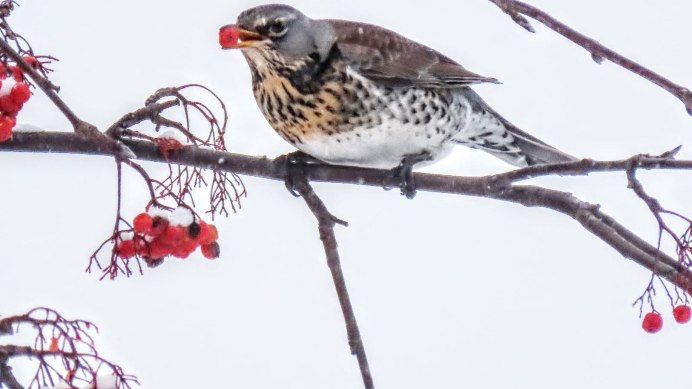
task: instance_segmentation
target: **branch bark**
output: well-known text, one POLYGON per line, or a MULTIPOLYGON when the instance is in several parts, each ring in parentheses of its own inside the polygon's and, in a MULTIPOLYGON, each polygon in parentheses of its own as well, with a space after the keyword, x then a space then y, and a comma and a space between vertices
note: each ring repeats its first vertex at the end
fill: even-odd
POLYGON ((348 225, 344 221, 337 218, 329 212, 323 201, 319 198, 307 181, 303 178, 294 182, 294 188, 301 196, 317 220, 320 237, 323 244, 327 260, 344 318, 351 353, 357 357, 358 363, 365 389, 375 389, 365 349, 350 299, 341 265, 334 229, 335 224, 348 225))
MULTIPOLYGON (((666 279, 686 291, 692 292, 692 273, 677 260, 659 250, 600 210, 599 206, 585 202, 568 193, 532 185, 520 185, 516 182, 539 176, 552 175, 582 175, 598 172, 625 172, 632 167, 632 158, 618 161, 595 161, 586 159, 574 162, 530 167, 492 176, 476 177, 466 177, 420 173, 414 174, 418 190, 492 198, 517 203, 526 206, 548 208, 569 216, 624 256, 666 279)), ((126 141, 125 143, 139 159, 158 162, 192 166, 275 180, 284 181, 287 174, 285 164, 277 163, 267 158, 219 152, 193 147, 171 152, 166 159, 154 143, 143 141, 126 141)), ((53 132, 27 133, 16 133, 11 142, 0 143, 0 151, 23 151, 114 155, 99 147, 98 142, 70 133, 53 132)), ((388 178, 388 172, 380 170, 326 165, 306 165, 305 170, 306 180, 313 181, 375 186, 381 187, 388 178)), ((638 169, 692 169, 692 161, 676 160, 664 157, 636 156, 638 169)))
POLYGON ((0 352, 0 387, 6 385, 8 389, 25 389, 17 380, 12 372, 12 368, 8 365, 9 356, 5 354, 0 352))
POLYGON ((596 63, 602 63, 606 59, 648 80, 669 92, 680 100, 685 106, 688 113, 692 116, 692 91, 668 79, 648 68, 620 54, 589 37, 580 33, 541 10, 531 5, 515 0, 490 0, 512 18, 515 22, 528 31, 534 33, 534 29, 524 15, 538 21, 588 51, 596 63))

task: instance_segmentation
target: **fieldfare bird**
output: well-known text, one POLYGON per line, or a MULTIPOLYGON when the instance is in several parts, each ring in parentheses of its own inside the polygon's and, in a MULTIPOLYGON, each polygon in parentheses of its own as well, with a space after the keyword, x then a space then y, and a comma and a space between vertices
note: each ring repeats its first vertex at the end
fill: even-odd
POLYGON ((273 128, 287 141, 304 153, 328 164, 390 169, 401 179, 402 192, 410 197, 415 193, 410 171, 414 164, 436 161, 447 155, 456 143, 483 150, 516 166, 573 161, 573 157, 558 150, 517 128, 489 107, 469 86, 483 82, 497 83, 496 79, 481 76, 469 71, 451 59, 432 49, 379 26, 340 20, 313 20, 291 6, 274 4, 255 7, 241 13, 235 24, 221 27, 219 40, 223 48, 236 48, 241 50, 251 69, 254 95, 260 109, 273 128))

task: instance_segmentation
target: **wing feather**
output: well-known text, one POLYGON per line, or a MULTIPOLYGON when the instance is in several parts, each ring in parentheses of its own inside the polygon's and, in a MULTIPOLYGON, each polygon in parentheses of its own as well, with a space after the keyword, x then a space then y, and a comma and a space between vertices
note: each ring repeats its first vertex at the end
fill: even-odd
POLYGON ((372 80, 390 87, 403 87, 412 86, 438 88, 456 88, 485 82, 498 83, 496 79, 482 76, 469 71, 451 59, 430 48, 402 36, 390 30, 375 25, 339 20, 327 20, 333 27, 336 34, 336 44, 342 56, 364 76, 372 80))

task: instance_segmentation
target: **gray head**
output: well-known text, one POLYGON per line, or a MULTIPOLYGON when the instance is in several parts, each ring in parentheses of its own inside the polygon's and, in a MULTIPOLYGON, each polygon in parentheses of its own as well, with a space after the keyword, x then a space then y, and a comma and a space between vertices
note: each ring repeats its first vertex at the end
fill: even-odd
POLYGON ((238 17, 236 25, 227 26, 222 28, 222 35, 225 29, 235 29, 236 35, 240 41, 234 46, 223 46, 227 48, 241 48, 247 54, 251 54, 250 51, 259 51, 264 57, 277 55, 286 62, 293 62, 317 54, 322 59, 326 58, 335 41, 335 34, 329 22, 320 20, 312 20, 296 9, 287 5, 272 4, 255 7, 242 12, 238 17))

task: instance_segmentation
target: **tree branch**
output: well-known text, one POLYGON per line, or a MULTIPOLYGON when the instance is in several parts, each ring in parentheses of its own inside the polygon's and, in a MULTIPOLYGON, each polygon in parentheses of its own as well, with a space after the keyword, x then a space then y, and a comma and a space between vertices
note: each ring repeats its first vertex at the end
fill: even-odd
POLYGON ((648 80, 669 92, 680 100, 685 106, 688 113, 692 116, 692 91, 676 83, 624 56, 606 47, 594 39, 580 33, 541 10, 531 5, 515 0, 490 0, 512 18, 518 24, 530 32, 536 32, 527 19, 521 15, 525 15, 538 21, 588 51, 596 63, 602 63, 606 59, 648 80))
POLYGON ((7 363, 9 359, 9 356, 1 352, 0 353, 0 387, 4 387, 2 386, 5 385, 10 389, 24 389, 24 387, 17 381, 16 377, 12 374, 12 369, 7 363))
POLYGON ((317 220, 321 240, 323 244, 327 261, 332 277, 346 325, 349 345, 352 354, 357 357, 360 370, 365 389, 373 389, 374 385, 366 353, 352 306, 341 266, 334 229, 335 223, 347 226, 346 222, 337 218, 330 213, 323 202, 316 194, 305 178, 294 182, 294 188, 301 196, 317 220))
MULTIPOLYGON (((414 174, 418 190, 484 197, 513 202, 527 206, 540 206, 568 215, 623 255, 666 279, 686 291, 692 291, 692 275, 686 267, 675 259, 660 251, 601 211, 597 205, 589 204, 576 198, 572 194, 530 185, 517 185, 516 182, 539 176, 552 175, 582 175, 598 172, 624 172, 632 165, 632 159, 613 161, 595 161, 586 159, 581 161, 525 168, 497 175, 481 177, 466 177, 420 173, 414 174)), ((189 146, 163 156, 155 144, 150 142, 126 140, 125 144, 142 160, 198 167, 269 179, 284 181, 287 173, 285 165, 266 158, 213 151, 189 146)), ((11 141, 0 144, 0 150, 113 155, 75 134, 54 132, 26 133, 15 133, 11 141)), ((305 175, 308 180, 315 181, 374 186, 380 187, 389 177, 387 171, 371 169, 326 165, 310 165, 305 166, 305 175)), ((665 157, 637 156, 637 169, 692 169, 692 161, 676 160, 665 157)))

